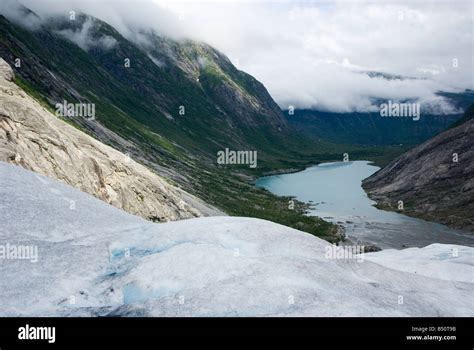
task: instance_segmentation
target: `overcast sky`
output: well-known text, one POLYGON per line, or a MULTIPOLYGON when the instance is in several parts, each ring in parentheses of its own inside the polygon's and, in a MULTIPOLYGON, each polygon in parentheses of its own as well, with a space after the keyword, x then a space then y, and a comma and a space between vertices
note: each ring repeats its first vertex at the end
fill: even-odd
POLYGON ((264 83, 271 94, 281 107, 313 108, 334 111, 366 111, 374 108, 371 98, 396 99, 417 98, 422 102, 448 112, 451 108, 433 93, 437 91, 459 91, 473 87, 473 7, 471 1, 379 1, 373 2, 351 1, 230 1, 102 0, 76 2, 53 0, 20 0, 24 5, 43 15, 50 13, 63 14, 73 9, 80 10, 100 18, 114 26, 126 36, 133 39, 135 30, 141 27, 151 27, 163 34, 177 38, 186 37, 205 41, 222 51, 241 69, 251 74, 264 83), (377 71, 424 79, 392 80, 369 78, 363 71, 377 71))

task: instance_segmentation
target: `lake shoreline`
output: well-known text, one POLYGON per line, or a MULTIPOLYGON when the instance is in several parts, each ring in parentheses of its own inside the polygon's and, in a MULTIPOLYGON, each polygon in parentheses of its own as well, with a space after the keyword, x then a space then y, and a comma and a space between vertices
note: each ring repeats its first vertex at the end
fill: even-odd
POLYGON ((474 237, 469 237, 462 231, 450 228, 444 225, 405 215, 398 212, 383 210, 377 207, 377 203, 371 199, 362 186, 362 180, 381 169, 371 161, 357 161, 346 162, 329 162, 319 163, 298 171, 263 176, 257 179, 254 184, 269 191, 275 195, 281 196, 292 197, 301 202, 308 204, 310 208, 305 215, 316 216, 337 226, 344 231, 344 238, 338 244, 344 245, 353 244, 365 245, 374 249, 401 249, 409 247, 421 247, 435 243, 456 244, 474 246, 474 237))

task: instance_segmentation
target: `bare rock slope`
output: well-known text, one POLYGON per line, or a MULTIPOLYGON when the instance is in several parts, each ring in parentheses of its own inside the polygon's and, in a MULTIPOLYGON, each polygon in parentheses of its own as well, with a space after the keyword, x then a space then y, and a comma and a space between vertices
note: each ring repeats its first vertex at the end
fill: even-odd
POLYGON ((13 82, 14 74, 11 68, 4 60, 0 58, 0 161, 8 162, 61 181, 92 195, 118 208, 154 221, 166 221, 210 215, 221 214, 218 210, 209 206, 197 198, 172 185, 145 167, 134 161, 129 157, 103 144, 61 120, 28 95, 13 82))
POLYGON ((403 212, 409 215, 443 223, 455 227, 474 232, 474 118, 474 108, 470 107, 462 122, 407 152, 382 169, 363 181, 363 187, 367 190, 370 197, 378 202, 379 206, 389 209, 398 210, 398 201, 403 201, 403 212))

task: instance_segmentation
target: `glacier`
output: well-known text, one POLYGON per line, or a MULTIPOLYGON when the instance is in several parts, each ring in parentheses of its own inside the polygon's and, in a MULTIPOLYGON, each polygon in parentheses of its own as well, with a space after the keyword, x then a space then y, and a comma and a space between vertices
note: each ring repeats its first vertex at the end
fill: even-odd
POLYGON ((38 262, 22 259, 0 259, 0 316, 474 316, 474 248, 464 246, 433 244, 426 247, 365 253, 363 259, 329 259, 324 255, 329 243, 311 235, 291 228, 260 219, 224 216, 195 218, 166 223, 153 223, 124 212, 70 186, 16 166, 0 162, 0 246, 37 246, 38 262))

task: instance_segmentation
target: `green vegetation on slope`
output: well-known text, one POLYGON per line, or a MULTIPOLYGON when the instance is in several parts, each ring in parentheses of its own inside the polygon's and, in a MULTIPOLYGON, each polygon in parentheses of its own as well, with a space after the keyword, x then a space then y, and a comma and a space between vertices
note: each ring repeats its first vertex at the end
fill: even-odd
POLYGON ((262 84, 249 75, 236 69, 224 55, 206 45, 192 42, 173 42, 150 33, 150 39, 158 49, 149 51, 127 40, 111 27, 97 19, 89 34, 96 38, 106 35, 116 40, 116 45, 108 50, 97 47, 82 49, 59 34, 62 29, 79 29, 87 17, 79 17, 75 23, 58 19, 49 21, 46 27, 33 32, 16 26, 0 15, 0 55, 15 68, 18 84, 50 110, 54 104, 62 101, 95 103, 96 107, 96 118, 102 125, 137 146, 137 150, 130 150, 96 134, 92 125, 82 118, 67 118, 68 122, 124 152, 130 151, 132 157, 164 176, 187 191, 222 209, 228 214, 256 217, 278 222, 334 241, 337 237, 335 226, 315 217, 304 216, 307 206, 297 202, 294 210, 288 210, 288 198, 280 198, 252 185, 257 176, 278 171, 300 169, 317 162, 341 160, 343 153, 349 153, 351 160, 367 159, 382 163, 399 149, 391 149, 345 146, 303 137, 288 126, 279 109, 262 84), (229 166, 219 168, 216 163, 217 152, 226 148, 241 150, 256 150, 258 154, 258 169, 229 166), (14 58, 22 58, 20 69, 13 66, 14 58), (164 61, 163 67, 157 65, 150 57, 164 61), (123 66, 126 58, 130 59, 130 67, 123 66), (185 108, 184 116, 178 113, 181 106, 185 108), (173 54, 164 54, 169 49, 173 54), (163 174, 163 167, 169 170, 163 174))

